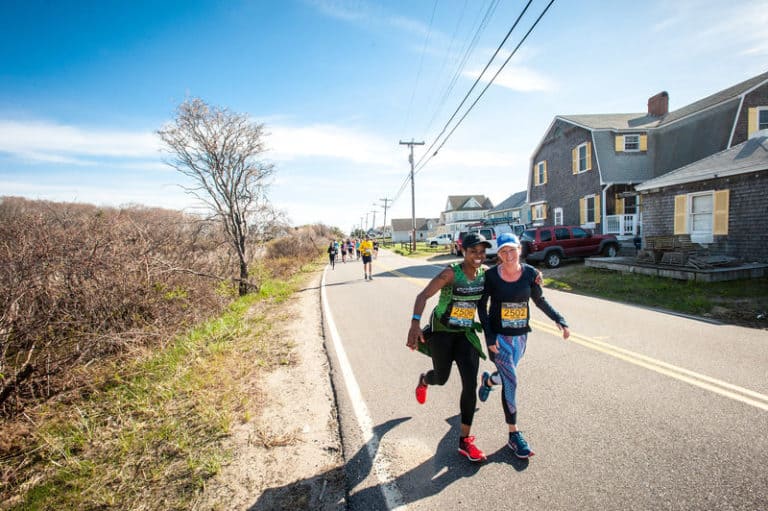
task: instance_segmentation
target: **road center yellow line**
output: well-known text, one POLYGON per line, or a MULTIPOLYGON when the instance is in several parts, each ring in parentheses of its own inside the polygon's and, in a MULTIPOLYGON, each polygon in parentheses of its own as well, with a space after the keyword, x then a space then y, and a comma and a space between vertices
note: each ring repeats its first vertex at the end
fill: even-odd
MULTIPOLYGON (((597 339, 577 334, 572 331, 570 336, 569 341, 624 361, 650 370, 703 389, 763 410, 768 412, 768 395, 763 394, 699 373, 629 350, 615 346, 597 339)), ((531 325, 538 329, 559 337, 561 333, 556 327, 531 319, 531 325)), ((422 286, 427 278, 415 278, 385 266, 388 272, 406 279, 415 285, 422 286)))

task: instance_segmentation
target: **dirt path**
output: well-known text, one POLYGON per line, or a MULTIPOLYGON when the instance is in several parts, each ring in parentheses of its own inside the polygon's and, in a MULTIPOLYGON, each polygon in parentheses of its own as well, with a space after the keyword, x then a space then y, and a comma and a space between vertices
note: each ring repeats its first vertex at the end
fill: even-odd
POLYGON ((280 311, 278 319, 288 318, 275 336, 292 340, 295 344, 293 364, 280 367, 259 383, 266 396, 267 405, 260 415, 247 423, 234 427, 231 437, 226 440, 225 448, 231 450, 233 458, 207 486, 195 509, 200 510, 256 510, 305 509, 329 511, 346 509, 346 499, 342 452, 334 397, 329 374, 329 364, 324 346, 319 287, 322 274, 318 272, 280 311))

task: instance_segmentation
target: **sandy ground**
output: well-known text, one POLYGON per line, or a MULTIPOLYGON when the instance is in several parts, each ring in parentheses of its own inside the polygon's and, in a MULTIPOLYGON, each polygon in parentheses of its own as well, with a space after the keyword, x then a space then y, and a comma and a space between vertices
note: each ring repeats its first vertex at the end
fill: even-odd
POLYGON ((285 332, 276 336, 295 340, 294 365, 280 367, 259 384, 268 398, 266 407, 257 418, 234 428, 224 447, 233 452, 233 458, 207 486, 194 510, 346 510, 346 499, 342 451, 328 360, 324 343, 319 289, 321 273, 317 273, 286 307, 288 316, 296 320, 284 324, 285 332))

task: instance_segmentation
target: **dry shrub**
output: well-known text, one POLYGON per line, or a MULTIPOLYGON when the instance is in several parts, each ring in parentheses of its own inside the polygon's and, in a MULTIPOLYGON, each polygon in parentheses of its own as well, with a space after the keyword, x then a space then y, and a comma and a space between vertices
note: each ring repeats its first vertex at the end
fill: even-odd
POLYGON ((75 385, 73 370, 108 355, 123 352, 133 345, 146 345, 168 338, 185 327, 220 310, 227 299, 216 292, 217 279, 231 277, 236 266, 232 264, 219 229, 213 224, 174 211, 136 207, 116 209, 86 205, 53 203, 5 197, 0 204, 0 333, 0 415, 13 416, 28 404, 48 397, 75 385))
POLYGON ((291 265, 297 269, 308 262, 316 260, 319 255, 324 254, 329 240, 333 235, 331 229, 323 225, 309 225, 296 228, 277 239, 271 241, 266 245, 265 258, 271 266, 276 265, 275 274, 283 276, 291 273, 289 269, 286 274, 282 266, 291 265))

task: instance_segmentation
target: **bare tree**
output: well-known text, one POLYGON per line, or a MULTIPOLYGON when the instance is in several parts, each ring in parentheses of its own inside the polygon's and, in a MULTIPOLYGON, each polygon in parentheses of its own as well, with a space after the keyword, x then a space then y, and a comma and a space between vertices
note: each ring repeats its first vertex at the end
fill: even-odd
POLYGON ((178 108, 175 120, 157 131, 172 157, 167 163, 178 171, 192 179, 194 186, 185 187, 186 191, 208 205, 216 218, 221 222, 239 260, 239 292, 241 296, 248 292, 248 259, 246 250, 249 233, 248 224, 255 212, 268 203, 266 196, 266 178, 274 172, 274 166, 260 159, 265 150, 263 124, 254 123, 245 115, 235 113, 227 109, 208 105, 200 98, 184 101, 178 108))

